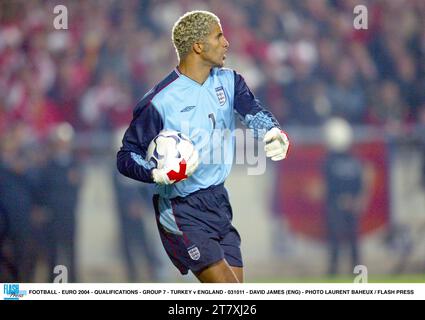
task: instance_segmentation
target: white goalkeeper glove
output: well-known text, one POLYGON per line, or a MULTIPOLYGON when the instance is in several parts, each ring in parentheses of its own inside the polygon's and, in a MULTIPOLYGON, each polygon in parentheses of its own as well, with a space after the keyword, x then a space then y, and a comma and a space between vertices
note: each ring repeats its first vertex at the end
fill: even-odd
POLYGON ((187 161, 182 160, 180 164, 179 172, 174 171, 167 168, 157 169, 152 169, 152 178, 155 183, 163 185, 167 185, 184 180, 193 174, 197 168, 199 164, 199 156, 198 152, 195 148, 191 155, 187 161))
POLYGON ((274 127, 267 132, 264 137, 263 141, 265 145, 264 149, 267 157, 270 157, 274 161, 278 161, 286 158, 289 146, 289 141, 287 136, 280 128, 274 127))
POLYGON ((186 173, 187 177, 191 176, 197 168, 199 164, 199 154, 196 148, 195 147, 191 155, 187 161, 186 168, 186 173))
POLYGON ((168 169, 162 168, 164 169, 153 169, 152 171, 152 175, 153 181, 157 184, 164 185, 168 185, 173 183, 169 178, 167 174, 168 169))

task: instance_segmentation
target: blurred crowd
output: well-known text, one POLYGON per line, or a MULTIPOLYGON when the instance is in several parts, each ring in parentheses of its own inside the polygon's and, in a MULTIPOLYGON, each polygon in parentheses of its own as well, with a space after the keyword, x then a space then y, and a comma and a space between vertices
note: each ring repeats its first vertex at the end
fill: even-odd
POLYGON ((289 1, 275 0, 195 1, 191 0, 171 1, 130 0, 126 1, 61 1, 68 8, 68 30, 57 31, 53 27, 55 1, 42 0, 26 1, 1 1, 0 8, 0 132, 3 133, 17 122, 25 123, 33 136, 42 139, 54 123, 68 121, 77 131, 110 130, 128 123, 133 106, 149 88, 164 77, 178 63, 170 39, 170 30, 174 21, 187 10, 198 8, 211 10, 220 17, 231 51, 228 65, 242 73, 256 94, 285 124, 318 125, 332 115, 344 116, 350 123, 384 125, 390 122, 412 123, 417 120, 419 110, 425 106, 425 3, 420 0, 362 1, 368 7, 368 30, 353 29, 353 9, 358 1, 348 0, 339 1, 323 0, 289 1))
MULTIPOLYGON (((354 30, 353 25, 355 0, 235 0, 231 1, 97 0, 54 1, 50 0, 8 0, 0 2, 0 138, 0 190, 8 190, 10 198, 2 191, 0 198, 0 212, 7 212, 6 207, 17 193, 26 200, 10 210, 25 210, 31 218, 33 230, 47 217, 36 210, 55 200, 33 194, 34 182, 42 181, 43 168, 62 155, 57 145, 58 131, 66 123, 77 136, 103 135, 112 141, 112 133, 129 123, 135 103, 178 63, 171 41, 171 27, 178 17, 188 10, 207 9, 220 16, 225 35, 231 44, 227 65, 241 73, 258 98, 271 110, 284 125, 317 126, 333 116, 341 116, 354 125, 366 124, 387 127, 413 125, 421 121, 425 122, 425 2, 421 0, 365 0, 360 3, 368 7, 368 30, 354 30), (54 30, 54 7, 58 4, 66 5, 68 13, 68 30, 54 30), (10 189, 11 184, 28 190, 10 189)), ((78 174, 70 173, 64 178, 72 188, 78 189, 78 174)), ((71 154, 58 162, 72 167, 75 156, 71 154)), ((52 181, 51 192, 55 195, 55 184, 60 185, 59 181, 52 181)))

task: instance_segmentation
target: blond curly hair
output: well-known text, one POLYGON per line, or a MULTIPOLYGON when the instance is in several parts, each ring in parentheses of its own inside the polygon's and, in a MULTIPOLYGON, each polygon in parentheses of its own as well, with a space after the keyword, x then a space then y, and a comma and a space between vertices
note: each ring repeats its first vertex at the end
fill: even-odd
POLYGON ((208 11, 203 11, 200 10, 196 11, 191 11, 186 13, 177 20, 172 29, 172 41, 176 51, 179 61, 185 58, 190 52, 194 43, 198 41, 204 41, 206 37, 210 34, 212 25, 216 24, 220 24, 219 18, 214 14, 208 11))

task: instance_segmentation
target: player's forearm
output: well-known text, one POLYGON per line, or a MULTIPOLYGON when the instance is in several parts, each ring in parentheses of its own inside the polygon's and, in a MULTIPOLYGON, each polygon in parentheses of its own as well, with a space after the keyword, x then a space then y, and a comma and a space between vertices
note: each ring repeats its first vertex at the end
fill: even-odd
POLYGON ((242 121, 248 128, 254 130, 254 136, 257 138, 262 138, 266 132, 275 127, 281 129, 280 125, 273 115, 268 110, 263 109, 253 115, 249 113, 246 115, 242 121))
POLYGON ((136 154, 129 151, 120 150, 117 155, 117 167, 120 173, 129 178, 148 183, 154 183, 152 176, 152 169, 155 168, 136 154))
POLYGON ((257 99, 255 97, 246 84, 244 78, 234 71, 235 82, 235 86, 234 90, 235 94, 234 103, 234 107, 236 111, 240 116, 242 121, 246 126, 254 131, 254 135, 256 138, 263 137, 266 132, 275 127, 281 129, 280 125, 272 113, 262 106, 261 102, 257 99))

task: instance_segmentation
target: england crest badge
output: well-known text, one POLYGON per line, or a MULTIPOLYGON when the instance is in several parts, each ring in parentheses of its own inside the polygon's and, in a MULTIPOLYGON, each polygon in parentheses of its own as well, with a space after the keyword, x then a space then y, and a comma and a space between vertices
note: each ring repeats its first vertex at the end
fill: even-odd
POLYGON ((220 106, 224 105, 226 101, 226 98, 224 90, 222 86, 215 88, 216 94, 218 98, 220 106))
POLYGON ((193 247, 188 248, 188 252, 190 257, 192 258, 190 259, 197 261, 195 260, 199 260, 200 256, 200 252, 197 246, 193 246, 193 247))

